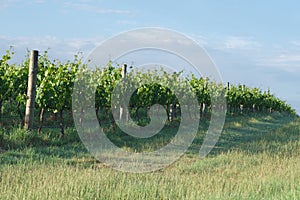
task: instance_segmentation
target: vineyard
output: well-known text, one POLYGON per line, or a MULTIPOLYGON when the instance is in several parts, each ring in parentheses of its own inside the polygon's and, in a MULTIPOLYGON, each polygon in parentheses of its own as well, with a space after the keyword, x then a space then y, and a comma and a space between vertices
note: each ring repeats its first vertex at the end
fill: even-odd
MULTIPOLYGON (((1 199, 300 199, 300 136, 300 120, 292 108, 269 91, 248 87, 244 85, 219 84, 207 78, 199 78, 194 75, 183 76, 184 72, 168 73, 159 68, 151 71, 139 71, 129 67, 127 74, 124 65, 119 66, 110 61, 104 69, 96 68, 91 71, 78 55, 71 61, 63 62, 49 59, 46 52, 38 57, 38 71, 37 75, 33 130, 29 132, 22 127, 26 122, 25 111, 28 107, 27 90, 32 64, 29 54, 22 64, 11 64, 13 52, 9 51, 0 59, 0 192, 1 199), (76 115, 88 115, 85 109, 90 109, 98 119, 103 130, 109 140, 123 151, 140 155, 145 152, 154 152, 167 146, 176 136, 183 120, 188 118, 188 122, 196 122, 198 130, 192 143, 184 154, 177 161, 162 169, 154 172, 133 174, 111 169, 108 164, 94 157, 80 135, 76 115), (154 120, 165 120, 161 132, 148 138, 137 138, 130 135, 119 126, 118 121, 131 119, 140 126, 149 125, 153 119, 153 112, 155 112, 154 120), (227 115, 221 135, 209 155, 200 159, 199 155, 213 117, 220 112, 227 115), (79 82, 86 86, 79 89, 76 86, 79 82), (155 104, 160 104, 163 109, 158 110, 155 104), (133 94, 126 97, 122 94, 133 94)), ((111 159, 119 159, 120 153, 108 153, 111 159)), ((85 122, 82 127, 94 127, 85 122)), ((150 159, 147 165, 154 166, 150 159)), ((128 126, 134 125, 130 120, 128 126)), ((85 131, 87 138, 90 132, 85 131)))
MULTIPOLYGON (((184 91, 188 84, 191 86, 193 93, 188 95, 195 95, 198 101, 198 105, 190 105, 192 110, 196 106, 200 113, 201 117, 209 117, 212 107, 217 105, 212 105, 211 101, 214 96, 222 96, 226 98, 227 102, 227 113, 232 115, 244 113, 261 112, 284 112, 295 114, 295 111, 284 101, 279 99, 269 91, 263 91, 258 88, 251 88, 244 85, 226 85, 218 84, 206 78, 198 78, 193 75, 189 77, 183 77, 181 72, 171 74, 162 70, 146 71, 139 71, 131 69, 126 75, 127 79, 137 83, 137 87, 130 98, 128 115, 138 122, 146 117, 151 105, 158 104, 165 106, 169 122, 180 118, 180 103, 174 92, 170 90, 167 86, 173 85, 179 91, 184 91), (159 83, 154 80, 161 80, 159 83), (146 81, 148 84, 141 84, 146 81)), ((102 70, 98 68, 92 71, 87 69, 87 65, 83 63, 79 55, 75 55, 74 60, 63 63, 57 60, 53 60, 49 59, 46 52, 39 56, 38 63, 39 68, 36 87, 37 89, 35 109, 36 117, 35 127, 41 130, 43 126, 45 115, 48 113, 55 121, 59 121, 59 125, 63 135, 65 126, 71 126, 73 121, 70 121, 71 115, 73 87, 75 81, 80 81, 77 76, 78 72, 87 74, 90 78, 88 79, 95 89, 95 109, 100 122, 113 122, 113 117, 111 113, 112 105, 111 99, 120 97, 113 97, 114 88, 122 81, 122 69, 111 62, 102 70)), ((9 120, 11 115, 17 117, 16 123, 23 124, 25 111, 29 60, 29 55, 22 64, 9 64, 14 53, 10 50, 7 50, 6 54, 1 57, 0 64, 0 123, 3 125, 13 123, 9 120)), ((218 108, 225 111, 225 106, 218 108)))

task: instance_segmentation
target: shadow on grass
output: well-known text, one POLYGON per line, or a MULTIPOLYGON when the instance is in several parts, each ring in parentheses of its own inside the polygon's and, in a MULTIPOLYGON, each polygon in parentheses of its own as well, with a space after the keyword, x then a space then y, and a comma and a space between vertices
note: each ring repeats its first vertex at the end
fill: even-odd
MULTIPOLYGON (((261 114, 259 115, 255 114, 246 116, 231 117, 227 118, 222 134, 219 139, 219 140, 213 149, 208 156, 213 156, 230 151, 234 150, 241 151, 248 153, 257 153, 266 152, 274 154, 281 154, 282 149, 280 149, 291 141, 296 142, 300 140, 300 123, 299 118, 287 114, 273 113, 274 114, 266 115, 261 114)), ((198 152, 202 143, 203 137, 203 132, 200 131, 200 136, 195 140, 190 149, 190 153, 194 154, 198 152)))
MULTIPOLYGON (((234 150, 252 153, 268 152, 274 154, 279 154, 285 151, 287 153, 294 150, 286 145, 293 141, 300 141, 300 120, 295 117, 285 114, 274 113, 269 115, 259 114, 252 114, 243 116, 227 117, 223 132, 218 142, 208 156, 214 156, 234 150)), ((80 140, 74 129, 67 131, 65 138, 61 138, 58 131, 54 133, 53 132, 45 133, 41 136, 32 137, 28 144, 24 146, 16 143, 14 148, 0 154, 0 165, 10 165, 24 163, 66 163, 70 165, 76 165, 80 164, 84 166, 88 167, 97 162, 89 153, 80 140)), ((170 142, 177 132, 179 122, 165 127, 162 132, 149 140, 145 139, 134 139, 118 130, 112 133, 106 128, 107 134, 110 134, 109 138, 118 146, 127 150, 138 151, 151 151, 159 148, 170 142)), ((209 125, 209 121, 200 121, 199 132, 187 153, 189 154, 198 155, 205 133, 209 125)), ((24 137, 23 133, 15 138, 11 138, 12 142, 18 141, 24 137)))

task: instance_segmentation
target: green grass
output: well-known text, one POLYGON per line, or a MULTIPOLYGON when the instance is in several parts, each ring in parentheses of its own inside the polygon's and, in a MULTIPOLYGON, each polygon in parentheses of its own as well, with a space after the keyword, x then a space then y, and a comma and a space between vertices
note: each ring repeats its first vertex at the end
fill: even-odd
MULTIPOLYGON (((19 128, 0 131, 0 142, 1 148, 7 151, 0 153, 0 199, 300 199, 300 119, 284 114, 275 113, 271 115, 256 115, 228 117, 226 121, 223 133, 217 145, 207 157, 200 159, 198 153, 208 122, 200 122, 199 134, 187 153, 177 161, 165 169, 150 173, 140 174, 133 174, 116 171, 95 160, 87 151, 80 142, 74 130, 68 129, 65 138, 60 138, 59 131, 44 132, 40 137, 35 132, 31 135, 19 128)), ((137 148, 138 142, 127 140, 126 144, 121 142, 118 144, 123 148, 148 149, 157 143, 162 144, 169 140, 175 127, 169 126, 161 136, 148 143, 144 141, 137 148)), ((122 132, 114 140, 120 139, 122 132)))

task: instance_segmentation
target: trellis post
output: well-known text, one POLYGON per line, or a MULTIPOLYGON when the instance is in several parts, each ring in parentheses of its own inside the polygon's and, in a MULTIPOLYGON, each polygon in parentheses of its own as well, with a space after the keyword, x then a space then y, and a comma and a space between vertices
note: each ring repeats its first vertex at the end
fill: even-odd
POLYGON ((30 53, 30 58, 29 69, 28 78, 27 97, 26 108, 25 115, 25 119, 24 128, 27 130, 29 130, 33 128, 34 114, 35 101, 36 93, 36 84, 38 69, 38 51, 36 50, 32 50, 30 53))

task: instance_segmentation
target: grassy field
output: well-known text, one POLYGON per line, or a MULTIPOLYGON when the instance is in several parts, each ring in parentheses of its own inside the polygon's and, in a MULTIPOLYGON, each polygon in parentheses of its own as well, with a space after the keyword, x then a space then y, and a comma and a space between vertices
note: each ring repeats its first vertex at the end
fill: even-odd
MULTIPOLYGON (((109 168, 98 162, 91 156, 80 142, 74 130, 68 129, 65 138, 59 138, 59 131, 46 131, 39 137, 35 132, 30 135, 18 128, 11 130, 0 130, 0 199, 148 199, 294 199, 300 199, 300 119, 279 113, 269 115, 256 115, 228 117, 226 121, 223 133, 217 145, 205 159, 199 159, 198 154, 207 122, 202 122, 199 130, 199 134, 187 153, 174 163, 165 169, 151 173, 139 174, 133 174, 116 171, 109 168)), ((129 144, 125 148, 134 148, 135 143, 129 144)), ((172 132, 171 126, 165 132, 172 132)), ((168 140, 166 136, 158 141, 168 140)))

